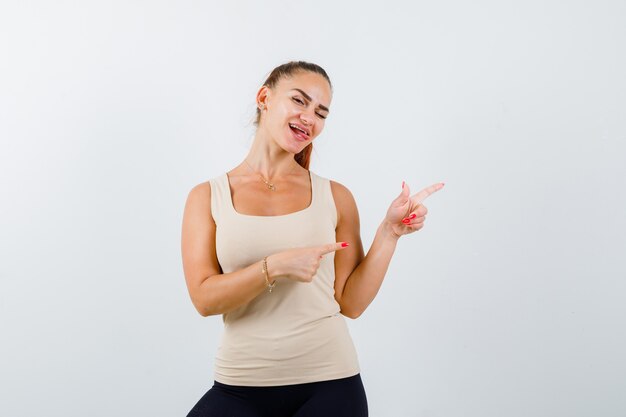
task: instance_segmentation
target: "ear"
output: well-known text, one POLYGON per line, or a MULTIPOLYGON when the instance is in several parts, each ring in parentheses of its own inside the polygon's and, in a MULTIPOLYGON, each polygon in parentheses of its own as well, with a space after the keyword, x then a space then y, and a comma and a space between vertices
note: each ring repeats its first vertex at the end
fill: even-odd
POLYGON ((268 102, 268 98, 270 94, 270 91, 268 87, 264 85, 259 89, 257 93, 256 98, 257 107, 262 104, 263 105, 267 108, 268 102))

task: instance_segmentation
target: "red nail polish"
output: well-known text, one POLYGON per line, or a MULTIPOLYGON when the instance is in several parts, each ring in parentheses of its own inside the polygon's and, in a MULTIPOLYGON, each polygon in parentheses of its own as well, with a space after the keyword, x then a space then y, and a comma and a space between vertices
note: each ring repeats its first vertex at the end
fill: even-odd
POLYGON ((346 247, 350 245, 346 242, 342 242, 341 246, 344 247, 346 247))
POLYGON ((405 181, 403 181, 402 184, 402 189, 404 189, 405 181))
POLYGON ((410 220, 405 218, 406 219, 404 219, 401 221, 405 224, 407 224, 411 221, 410 220))
POLYGON ((417 217, 417 216, 414 212, 410 217, 410 219, 413 219, 417 217))

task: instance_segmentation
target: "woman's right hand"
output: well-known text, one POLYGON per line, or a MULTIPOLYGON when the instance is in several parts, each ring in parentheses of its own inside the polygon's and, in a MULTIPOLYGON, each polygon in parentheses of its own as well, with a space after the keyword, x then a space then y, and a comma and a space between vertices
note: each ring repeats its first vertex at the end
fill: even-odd
POLYGON ((267 256, 267 267, 271 282, 280 275, 293 280, 301 282, 311 282, 316 274, 323 256, 329 253, 346 248, 349 244, 345 242, 339 242, 318 246, 292 249, 267 256))

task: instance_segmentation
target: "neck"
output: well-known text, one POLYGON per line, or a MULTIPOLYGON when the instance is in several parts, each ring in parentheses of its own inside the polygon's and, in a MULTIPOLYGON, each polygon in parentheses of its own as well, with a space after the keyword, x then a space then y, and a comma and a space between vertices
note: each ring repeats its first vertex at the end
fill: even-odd
POLYGON ((253 170, 260 174, 269 180, 276 177, 281 177, 287 175, 296 171, 299 165, 294 158, 294 154, 286 151, 280 147, 271 139, 264 135, 261 131, 258 130, 250 150, 245 159, 253 170))

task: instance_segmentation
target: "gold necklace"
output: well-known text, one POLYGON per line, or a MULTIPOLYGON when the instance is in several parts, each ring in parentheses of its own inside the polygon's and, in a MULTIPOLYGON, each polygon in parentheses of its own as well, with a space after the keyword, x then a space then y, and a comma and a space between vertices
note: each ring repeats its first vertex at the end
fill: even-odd
MULTIPOLYGON (((274 184, 268 181, 259 173, 255 171, 254 170, 250 164, 248 163, 246 159, 244 159, 244 161, 248 167, 252 172, 257 174, 262 181, 266 184, 267 188, 271 190, 272 191, 276 191, 276 188, 274 184)), ((296 167, 295 166, 288 175, 294 172, 296 167)))

